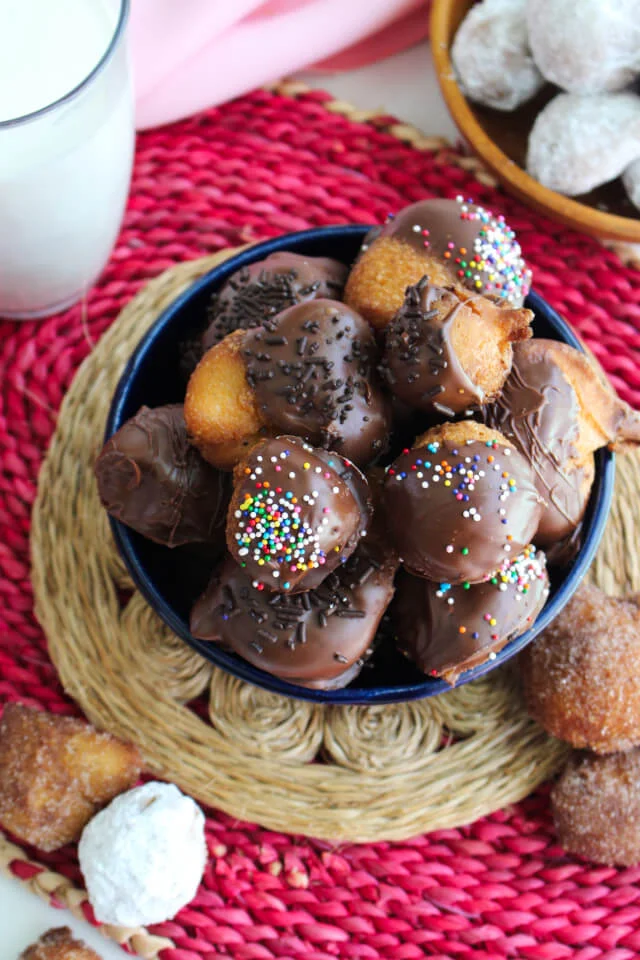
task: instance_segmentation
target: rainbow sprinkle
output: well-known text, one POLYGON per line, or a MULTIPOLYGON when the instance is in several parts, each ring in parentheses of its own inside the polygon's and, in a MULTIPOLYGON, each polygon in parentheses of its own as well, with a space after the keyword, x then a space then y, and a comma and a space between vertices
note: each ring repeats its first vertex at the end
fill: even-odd
MULTIPOLYGON (((286 462, 291 452, 287 450, 269 458, 271 468, 284 477, 274 485, 264 479, 261 456, 256 457, 257 465, 244 471, 253 488, 246 492, 234 515, 237 522, 237 531, 234 535, 237 545, 237 555, 243 567, 249 559, 260 567, 271 568, 271 575, 275 580, 283 576, 282 588, 286 590, 292 585, 284 579, 288 573, 306 572, 324 565, 328 558, 320 546, 322 529, 330 523, 330 508, 324 508, 320 525, 313 528, 303 518, 304 504, 315 507, 320 492, 313 490, 299 499, 292 490, 286 488, 286 479, 295 479, 295 472, 289 470, 286 462)), ((314 472, 322 474, 324 480, 332 479, 332 473, 316 466, 314 472)), ((311 463, 304 462, 303 471, 311 470, 311 463)))
POLYGON ((460 219, 466 221, 478 221, 479 227, 472 251, 460 246, 456 251, 452 242, 448 244, 449 249, 444 254, 446 259, 452 258, 452 262, 457 266, 457 276, 467 285, 481 292, 495 295, 510 302, 518 302, 529 293, 531 285, 531 271, 527 268, 514 232, 506 223, 503 215, 495 216, 489 211, 459 197, 455 198, 460 206, 460 219))
MULTIPOLYGON (((462 517, 477 523, 483 519, 476 506, 468 506, 471 496, 487 473, 480 465, 482 461, 481 454, 465 455, 455 448, 451 452, 451 460, 446 457, 436 462, 441 445, 438 441, 427 443, 425 448, 434 459, 417 457, 407 470, 398 470, 393 467, 387 468, 387 474, 400 482, 412 476, 421 481, 421 487, 426 490, 433 484, 442 484, 462 506, 461 513, 462 517)), ((489 470, 501 473, 501 482, 496 493, 501 504, 518 491, 516 480, 511 475, 497 459, 496 452, 508 457, 512 451, 507 447, 500 447, 495 440, 488 440, 482 444, 491 451, 486 457, 486 465, 489 470)), ((503 524, 507 523, 505 509, 499 509, 503 524)), ((468 546, 461 549, 462 556, 467 556, 469 552, 468 546)), ((478 442, 473 440, 467 440, 464 444, 468 447, 478 442)), ((406 448, 402 453, 404 457, 412 452, 406 448)), ((505 547, 506 553, 511 552, 508 543, 505 547)), ((448 553, 454 551, 446 547, 448 553)))
MULTIPOLYGON (((495 586, 498 591, 505 592, 510 589, 514 592, 514 600, 519 600, 528 594, 534 582, 546 579, 546 561, 544 553, 537 551, 535 545, 528 545, 515 559, 506 559, 496 571, 484 579, 483 583, 495 586)), ((439 583, 435 596, 439 599, 445 599, 448 606, 455 606, 455 594, 450 583, 439 583)), ((480 616, 482 620, 492 630, 498 626, 498 620, 490 609, 480 616)), ((468 628, 462 624, 458 629, 459 634, 465 634, 468 628)), ((500 635, 496 632, 491 632, 491 639, 497 641, 500 635)), ((471 589, 472 585, 465 582, 462 586, 463 590, 471 589)), ((479 633, 475 630, 471 635, 473 639, 479 639, 479 633)))

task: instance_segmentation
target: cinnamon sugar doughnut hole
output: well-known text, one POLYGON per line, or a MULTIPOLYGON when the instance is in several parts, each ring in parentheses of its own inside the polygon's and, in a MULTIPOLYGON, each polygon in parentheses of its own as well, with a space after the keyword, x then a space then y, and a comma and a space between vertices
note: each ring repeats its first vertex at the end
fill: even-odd
POLYGON ((595 586, 583 584, 567 605, 538 639, 522 652, 520 662, 526 705, 530 714, 546 731, 577 748, 587 748, 601 755, 628 750, 640 744, 640 610, 637 599, 625 600, 608 596, 595 586))
POLYGON ((587 753, 574 753, 552 791, 551 799, 553 816, 560 843, 568 852, 605 865, 632 866, 640 863, 640 749, 603 757, 587 753))

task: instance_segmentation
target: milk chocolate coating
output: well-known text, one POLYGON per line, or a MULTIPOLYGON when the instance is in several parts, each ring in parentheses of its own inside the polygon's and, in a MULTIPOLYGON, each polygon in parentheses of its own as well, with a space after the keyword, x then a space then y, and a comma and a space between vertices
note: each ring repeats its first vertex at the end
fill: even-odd
POLYGON ((315 589, 294 595, 276 594, 255 588, 251 578, 229 558, 216 572, 204 595, 196 602, 191 617, 191 631, 194 636, 219 643, 258 667, 278 677, 303 686, 321 689, 337 689, 347 685, 360 671, 364 659, 368 655, 379 623, 393 595, 393 582, 396 565, 393 557, 382 552, 379 543, 373 544, 363 541, 354 554, 315 589))
POLYGON ((590 465, 576 466, 570 462, 580 457, 578 447, 580 407, 575 391, 553 358, 539 351, 543 341, 535 339, 533 351, 526 343, 514 344, 512 369, 501 394, 484 412, 485 423, 504 434, 515 445, 532 467, 537 488, 545 503, 535 541, 544 547, 571 536, 584 515, 590 492, 590 485, 585 483, 590 465))
POLYGON ((464 371, 451 342, 451 330, 457 315, 465 304, 454 291, 430 285, 426 276, 421 282, 408 288, 404 305, 385 329, 385 348, 381 367, 381 371, 392 392, 412 408, 427 412, 434 410, 448 416, 482 403, 486 397, 482 387, 472 381, 464 371))
POLYGON ((385 224, 380 237, 393 237, 408 244, 427 257, 435 257, 450 266, 452 279, 477 293, 503 300, 514 306, 521 306, 530 288, 531 275, 523 259, 514 233, 500 216, 496 216, 478 205, 450 199, 430 199, 413 204, 405 208, 385 224))
POLYGON ((248 383, 254 388, 258 404, 266 420, 276 431, 301 435, 315 445, 336 451, 361 466, 371 463, 386 448, 391 422, 390 404, 381 389, 376 368, 379 356, 371 328, 361 316, 343 304, 333 300, 318 299, 289 308, 279 315, 270 330, 259 328, 246 334, 244 352, 248 383))
POLYGON ((483 663, 513 639, 530 627, 546 602, 549 586, 544 554, 529 546, 515 561, 508 561, 487 581, 466 586, 433 583, 406 573, 399 574, 392 614, 396 628, 398 645, 425 674, 444 677, 448 683, 454 684, 462 672, 483 663))
POLYGON ((228 514, 227 529, 227 544, 231 554, 249 576, 274 591, 294 593, 316 587, 334 569, 351 555, 369 525, 371 506, 367 481, 355 466, 336 454, 317 450, 295 437, 279 437, 262 441, 252 449, 247 459, 236 468, 234 475, 234 490, 228 514))
POLYGON ((260 326, 270 328, 276 315, 292 305, 319 298, 340 298, 347 277, 347 267, 333 259, 308 257, 286 251, 272 254, 264 260, 252 264, 234 273, 212 300, 209 309, 210 323, 202 339, 202 353, 219 342, 229 333, 237 329, 250 329, 260 326))
POLYGON ((410 450, 400 455, 388 470, 384 492, 385 506, 397 549, 404 565, 410 572, 430 580, 455 584, 480 581, 531 542, 540 518, 541 504, 529 465, 516 450, 475 440, 460 443, 445 440, 410 450))
POLYGON ((228 477, 204 461, 196 449, 189 444, 181 405, 176 404, 152 409, 143 407, 108 440, 96 462, 95 471, 101 501, 111 515, 149 539, 170 547, 191 543, 224 543, 224 528, 231 487, 228 477))

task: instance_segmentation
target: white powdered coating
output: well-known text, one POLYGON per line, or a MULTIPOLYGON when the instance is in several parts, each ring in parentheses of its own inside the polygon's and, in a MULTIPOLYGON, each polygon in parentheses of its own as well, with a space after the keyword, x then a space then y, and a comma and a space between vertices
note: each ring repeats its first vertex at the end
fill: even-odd
POLYGON ((640 209, 640 158, 631 163, 624 172, 622 178, 624 187, 631 202, 636 208, 640 209))
POLYGON ((78 849, 80 865, 96 917, 100 922, 132 927, 165 921, 174 917, 178 911, 193 899, 203 875, 207 854, 204 832, 204 816, 196 803, 171 784, 151 782, 121 795, 87 825, 82 835, 78 849))
POLYGON ((461 90, 469 99, 499 110, 510 111, 533 97, 544 84, 544 79, 535 64, 529 50, 525 9, 526 0, 485 0, 472 7, 457 32, 451 51, 453 65, 461 90))
POLYGON ((527 160, 527 171, 544 186, 570 196, 583 194, 619 176, 632 161, 640 157, 640 97, 631 93, 603 94, 587 97, 574 94, 559 94, 539 114, 530 133, 527 160))
POLYGON ((535 62, 544 76, 551 82, 572 93, 591 94, 619 90, 628 85, 640 71, 640 12, 638 0, 527 0, 526 12, 529 31, 529 41, 535 62))

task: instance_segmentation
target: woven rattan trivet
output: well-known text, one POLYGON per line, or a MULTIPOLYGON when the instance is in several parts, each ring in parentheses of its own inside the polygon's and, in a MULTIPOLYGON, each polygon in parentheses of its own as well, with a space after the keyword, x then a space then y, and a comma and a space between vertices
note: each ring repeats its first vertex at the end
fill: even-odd
MULTIPOLYGON (((126 362, 139 339, 159 312, 192 280, 229 254, 219 254, 171 269, 149 284, 127 307, 82 366, 64 402, 41 474, 32 530, 33 577, 37 614, 48 636, 50 654, 69 693, 94 723, 140 745, 151 772, 174 782, 201 801, 266 827, 333 840, 364 841, 404 839, 429 830, 462 825, 522 798, 551 775, 565 757, 565 747, 545 735, 525 714, 511 669, 499 672, 439 697, 415 703, 375 707, 324 707, 278 697, 235 679, 210 666, 170 633, 137 593, 121 608, 117 590, 131 586, 114 546, 104 512, 99 507, 92 468, 101 440, 111 395, 126 362), (210 723, 184 703, 204 693, 209 687, 210 723)), ((625 570, 618 561, 633 554, 620 548, 620 540, 634 535, 625 508, 631 475, 637 485, 637 462, 627 461, 631 470, 621 467, 620 496, 598 566, 600 578, 610 588, 625 570)))

